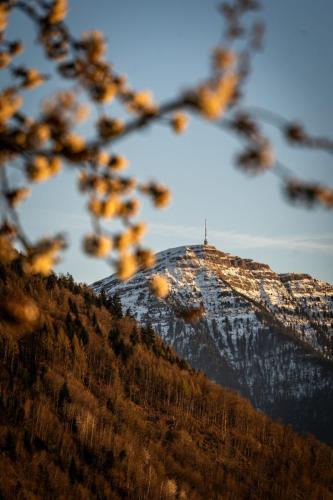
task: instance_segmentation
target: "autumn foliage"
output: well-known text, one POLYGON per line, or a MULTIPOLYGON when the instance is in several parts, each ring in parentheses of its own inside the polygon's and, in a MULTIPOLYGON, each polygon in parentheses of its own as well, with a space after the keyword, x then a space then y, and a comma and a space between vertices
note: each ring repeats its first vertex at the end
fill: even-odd
POLYGON ((330 448, 311 437, 301 438, 289 428, 273 422, 253 409, 247 401, 207 380, 204 375, 193 370, 156 336, 150 328, 140 328, 131 317, 121 315, 116 300, 109 304, 115 315, 111 313, 103 296, 98 298, 86 287, 75 284, 71 277, 25 277, 19 259, 0 268, 2 312, 0 326, 1 385, 0 391, 0 493, 2 498, 76 498, 187 499, 261 499, 302 498, 327 499, 333 495, 333 454, 330 448), (30 317, 30 322, 11 307, 17 297, 25 299, 30 317))

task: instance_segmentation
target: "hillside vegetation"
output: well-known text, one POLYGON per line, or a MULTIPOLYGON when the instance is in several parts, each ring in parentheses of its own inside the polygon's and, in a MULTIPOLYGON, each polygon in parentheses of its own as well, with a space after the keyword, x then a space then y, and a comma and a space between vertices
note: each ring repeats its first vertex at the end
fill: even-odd
POLYGON ((121 317, 116 305, 95 296, 87 287, 76 285, 70 277, 31 277, 23 274, 16 261, 0 268, 1 298, 0 343, 1 371, 0 406, 0 497, 6 499, 57 499, 204 499, 309 499, 333 499, 333 450, 311 437, 305 438, 296 435, 290 428, 271 421, 238 395, 207 380, 203 374, 194 371, 154 334, 150 328, 140 328, 131 317, 121 317))

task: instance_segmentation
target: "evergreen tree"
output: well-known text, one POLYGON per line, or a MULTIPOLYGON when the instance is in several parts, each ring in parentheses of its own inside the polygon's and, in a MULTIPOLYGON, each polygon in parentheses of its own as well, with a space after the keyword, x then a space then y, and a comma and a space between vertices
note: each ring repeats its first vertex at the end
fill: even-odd
POLYGON ((107 298, 106 302, 106 306, 110 311, 112 315, 113 316, 118 319, 122 318, 123 317, 121 300, 118 293, 115 293, 115 294, 108 298, 107 298))

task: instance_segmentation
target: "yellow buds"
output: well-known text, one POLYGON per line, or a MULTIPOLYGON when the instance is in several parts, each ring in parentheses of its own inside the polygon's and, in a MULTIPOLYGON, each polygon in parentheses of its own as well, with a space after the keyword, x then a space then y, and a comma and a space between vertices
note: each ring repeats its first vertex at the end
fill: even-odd
POLYGON ((168 206, 170 202, 171 198, 171 194, 169 190, 165 188, 161 188, 155 193, 153 198, 155 207, 160 208, 164 208, 168 206))
POLYGON ((114 196, 110 196, 105 200, 103 201, 102 208, 102 216, 106 218, 109 218, 114 216, 119 212, 120 206, 120 201, 118 197, 114 196))
POLYGON ((130 227, 130 230, 133 244, 134 243, 138 243, 143 237, 146 234, 147 230, 147 226, 144 222, 140 222, 130 227))
POLYGON ((122 120, 118 119, 110 119, 104 116, 100 118, 97 124, 97 127, 99 135, 102 139, 108 139, 116 136, 122 133, 124 129, 124 123, 122 120))
POLYGON ((151 250, 147 249, 140 249, 142 248, 138 249, 136 253, 136 257, 138 262, 138 265, 142 267, 147 268, 153 267, 156 261, 154 253, 151 250))
POLYGON ((60 158, 57 156, 53 156, 49 161, 49 172, 51 176, 56 175, 60 170, 62 165, 61 162, 60 158))
POLYGON ((127 249, 133 242, 133 235, 131 231, 127 230, 115 236, 114 242, 115 246, 116 249, 120 252, 127 250, 127 249))
POLYGON ((131 227, 132 233, 135 234, 135 239, 138 240, 140 239, 146 234, 147 230, 147 225, 143 222, 138 222, 138 223, 131 227))
POLYGON ((84 251, 89 255, 99 257, 101 258, 106 257, 112 248, 112 239, 107 236, 103 235, 97 236, 99 235, 89 235, 84 238, 83 245, 84 251))
POLYGON ((1 6, 0 4, 0 32, 4 31, 6 29, 8 18, 8 13, 9 13, 7 5, 2 4, 1 6))
POLYGON ((110 157, 109 159, 109 154, 104 151, 99 150, 96 156, 96 161, 97 165, 106 167, 109 163, 110 157))
POLYGON ((65 247, 64 240, 61 238, 51 240, 42 240, 35 248, 31 249, 30 253, 26 259, 23 264, 23 269, 26 273, 33 274, 41 274, 45 276, 50 274, 54 266, 58 260, 58 253, 65 247))
POLYGON ((12 136, 12 138, 15 144, 19 146, 25 146, 26 144, 27 138, 27 134, 21 131, 16 131, 12 136))
POLYGON ((97 193, 100 195, 104 195, 108 193, 109 189, 109 184, 107 180, 105 178, 101 177, 97 177, 93 179, 92 186, 96 193, 97 193))
POLYGON ((133 217, 134 217, 139 213, 140 209, 140 203, 138 199, 134 198, 129 200, 122 204, 120 211, 120 216, 126 219, 133 217))
POLYGON ((37 155, 32 162, 27 165, 26 170, 27 176, 30 181, 37 182, 43 182, 51 176, 56 175, 60 171, 61 167, 61 162, 60 158, 56 156, 49 159, 47 156, 37 155))
POLYGON ((163 208, 167 206, 170 202, 171 198, 171 194, 169 190, 165 187, 153 182, 148 184, 140 186, 141 193, 147 194, 151 196, 155 207, 159 208, 163 208))
POLYGON ((22 51, 23 47, 23 45, 19 42, 13 42, 8 44, 7 50, 4 50, 0 52, 0 69, 4 69, 5 68, 12 62, 12 58, 17 55, 22 51))
POLYGON ((54 24, 62 22, 65 18, 67 14, 68 9, 68 5, 67 0, 54 0, 53 4, 51 8, 47 17, 47 21, 51 24, 54 24))
POLYGON ((106 44, 104 38, 103 33, 96 31, 91 31, 83 34, 82 39, 81 45, 86 52, 87 56, 90 61, 95 62, 102 57, 106 49, 106 44))
POLYGON ((0 122, 5 122, 11 118, 19 109, 23 105, 23 100, 22 96, 18 95, 15 90, 11 88, 6 88, 0 95, 0 122))
POLYGON ((126 251, 128 247, 132 245, 138 244, 144 235, 146 231, 146 225, 142 222, 135 225, 131 226, 126 230, 119 234, 115 236, 114 241, 114 245, 116 249, 120 252, 126 251))
POLYGON ((317 194, 316 198, 320 203, 328 208, 332 208, 333 206, 333 190, 326 187, 322 187, 319 189, 317 189, 317 194))
POLYGON ((170 289, 168 280, 164 277, 160 275, 154 275, 149 281, 149 287, 156 297, 163 299, 164 298, 169 294, 169 289, 170 289))
POLYGON ((77 134, 73 133, 71 133, 66 136, 64 143, 64 147, 67 149, 72 153, 79 153, 83 151, 85 147, 86 146, 85 141, 82 137, 77 134))
POLYGON ((274 153, 271 144, 267 142, 263 142, 263 143, 250 146, 242 153, 238 156, 237 160, 238 166, 250 173, 258 173, 272 167, 275 160, 274 153))
MULTIPOLYGON (((101 217, 102 207, 102 201, 99 199, 94 197, 90 199, 88 206, 88 208, 91 213, 92 214, 97 217, 101 217)), ((82 183, 84 183, 84 179, 80 179, 81 186, 82 185, 86 185, 82 183)))
POLYGON ((6 197, 8 202, 12 207, 16 207, 23 201, 31 194, 31 189, 24 187, 23 188, 19 188, 12 191, 6 193, 6 197))
POLYGON ((127 168, 128 164, 128 160, 127 159, 123 157, 118 155, 115 155, 111 157, 109 163, 109 167, 114 171, 121 171, 127 168))
POLYGON ((101 200, 95 197, 90 200, 88 207, 90 212, 97 217, 110 218, 118 215, 121 204, 120 200, 117 196, 113 195, 105 199, 106 200, 101 200))
POLYGON ((285 192, 289 199, 293 202, 298 201, 303 203, 308 206, 316 204, 320 204, 325 207, 332 209, 333 207, 333 190, 326 186, 319 185, 315 183, 301 182, 297 179, 290 178, 286 183, 284 187, 285 192))
POLYGON ((199 89, 197 96, 197 104, 200 111, 206 118, 214 120, 220 116, 221 108, 219 99, 217 93, 211 89, 207 87, 203 87, 199 89))
POLYGON ((28 135, 28 141, 33 143, 42 144, 47 141, 50 137, 50 129, 48 125, 44 123, 36 123, 31 126, 28 135))
POLYGON ((213 64, 215 69, 224 71, 232 67, 236 63, 237 59, 237 54, 233 52, 230 50, 219 47, 214 50, 213 57, 213 64))
POLYGON ((46 253, 48 254, 38 255, 33 259, 31 263, 24 266, 25 273, 37 274, 41 274, 44 276, 48 276, 52 270, 54 263, 54 256, 50 253, 46 253))
POLYGON ((7 52, 0 52, 0 69, 2 69, 9 65, 11 61, 12 60, 11 55, 7 52))
POLYGON ((233 73, 228 74, 218 81, 216 90, 220 101, 221 111, 223 113, 225 109, 234 97, 239 79, 237 74, 233 73))
POLYGON ((60 106, 69 109, 74 107, 75 105, 76 99, 76 95, 74 91, 66 90, 65 91, 61 91, 59 92, 55 95, 55 99, 51 101, 52 102, 47 104, 49 104, 53 107, 58 107, 60 106))
POLYGON ((183 113, 175 113, 172 118, 171 123, 172 126, 175 132, 179 134, 185 131, 187 127, 188 123, 188 116, 183 113))
POLYGON ((238 80, 238 76, 233 73, 226 75, 213 85, 205 85, 198 88, 196 99, 196 103, 198 108, 202 115, 209 119, 214 120, 218 119, 222 115, 234 96, 236 91, 238 80))
POLYGON ((23 87, 28 89, 32 89, 37 87, 43 83, 45 79, 44 76, 39 73, 38 70, 31 68, 33 69, 29 69, 24 72, 24 78, 22 84, 23 87))
POLYGON ((157 107, 154 103, 152 93, 149 91, 141 91, 136 93, 133 93, 132 98, 129 103, 128 108, 130 111, 149 114, 157 112, 157 107))
POLYGON ((136 258, 134 255, 125 253, 121 255, 119 260, 116 265, 118 278, 122 281, 126 281, 127 280, 134 275, 137 270, 137 263, 136 258))
POLYGON ((150 91, 140 91, 142 92, 138 92, 134 95, 133 102, 134 105, 140 108, 147 108, 145 107, 150 106, 153 104, 153 100, 152 95, 150 91))
MULTIPOLYGON (((108 192, 109 188, 109 183, 107 179, 103 177, 101 177, 94 175, 90 175, 85 171, 81 171, 79 177, 79 191, 84 192, 91 190, 95 191, 98 195, 104 195, 108 192)), ((98 207, 100 202, 97 198, 97 204, 94 200, 91 205, 92 209, 94 209, 94 206, 98 207)))
POLYGON ((96 86, 93 93, 94 99, 98 102, 106 103, 112 101, 115 96, 117 92, 118 88, 113 82, 107 82, 109 83, 104 83, 100 85, 96 86))

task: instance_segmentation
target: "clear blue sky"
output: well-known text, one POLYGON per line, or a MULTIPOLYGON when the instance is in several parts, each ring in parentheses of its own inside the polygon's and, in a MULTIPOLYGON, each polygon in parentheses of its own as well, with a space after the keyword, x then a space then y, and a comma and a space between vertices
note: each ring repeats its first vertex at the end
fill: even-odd
MULTIPOLYGON (((131 165, 130 173, 137 174, 142 179, 156 178, 169 185, 173 193, 173 205, 165 211, 156 211, 147 206, 141 216, 152 224, 145 242, 156 250, 203 241, 204 218, 208 220, 209 242, 222 250, 268 263, 276 272, 307 272, 318 278, 333 282, 333 213, 320 209, 310 210, 289 205, 283 198, 278 180, 270 173, 254 178, 247 178, 232 165, 238 143, 231 137, 223 134, 208 123, 193 117, 188 132, 183 136, 176 136, 167 128, 157 126, 127 139, 117 145, 117 152, 127 156, 131 165)), ((221 18, 217 12, 217 2, 209 0, 140 0, 71 0, 68 20, 76 34, 91 29, 103 30, 109 42, 109 57, 118 72, 126 73, 135 88, 152 90, 158 102, 168 98, 207 75, 210 52, 221 34, 221 18)), ((291 119, 298 118, 304 121, 312 133, 333 135, 333 56, 333 1, 327 0, 281 0, 264 2, 264 15, 267 28, 264 52, 257 55, 247 89, 246 104, 264 106, 291 119)), ((24 206, 24 222, 34 236, 66 229, 72 243, 57 271, 70 273, 79 281, 91 282, 113 272, 105 263, 86 258, 80 250, 80 238, 91 229, 83 208, 86 201, 78 197, 72 172, 66 171, 51 182, 36 187, 34 195, 24 206)), ((273 132, 278 156, 298 175, 309 180, 316 179, 333 186, 333 158, 325 153, 298 150, 287 147, 279 140, 279 135, 273 132)), ((32 32, 28 21, 19 14, 13 17, 11 34, 31 36, 32 32)), ((28 59, 31 66, 40 66, 42 58, 38 47, 31 42, 28 46, 28 59)), ((32 112, 42 96, 40 90, 29 94, 27 109, 32 112)), ((59 88, 59 81, 53 86, 59 88)))

